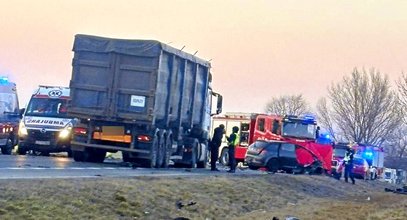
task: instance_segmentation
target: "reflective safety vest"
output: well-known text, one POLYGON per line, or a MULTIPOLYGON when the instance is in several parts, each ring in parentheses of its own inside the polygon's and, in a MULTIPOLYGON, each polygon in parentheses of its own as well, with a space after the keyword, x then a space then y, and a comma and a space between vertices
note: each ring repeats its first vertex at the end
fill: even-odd
POLYGON ((233 142, 229 142, 228 145, 230 145, 237 146, 239 143, 240 138, 238 134, 237 133, 233 133, 235 134, 235 138, 233 142))

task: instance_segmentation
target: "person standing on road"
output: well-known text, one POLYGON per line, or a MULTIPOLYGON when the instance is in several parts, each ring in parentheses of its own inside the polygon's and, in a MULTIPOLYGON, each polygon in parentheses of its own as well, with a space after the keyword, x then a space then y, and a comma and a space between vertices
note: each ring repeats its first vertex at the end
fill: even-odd
POLYGON ((225 130, 224 131, 225 126, 222 124, 221 124, 216 128, 214 129, 214 133, 211 141, 211 145, 210 149, 211 155, 211 171, 219 171, 216 167, 216 163, 218 159, 219 153, 219 148, 221 144, 225 130))
POLYGON ((236 126, 235 125, 232 129, 232 134, 228 137, 227 138, 228 142, 228 146, 229 162, 230 170, 227 172, 234 173, 235 173, 236 166, 235 151, 235 147, 238 145, 239 141, 239 133, 238 135, 239 128, 236 126))
POLYGON ((345 182, 349 182, 348 181, 349 176, 353 184, 355 184, 355 181, 353 173, 353 160, 355 152, 354 152, 353 148, 353 144, 350 143, 346 151, 344 159, 345 171, 344 175, 345 179, 345 182))

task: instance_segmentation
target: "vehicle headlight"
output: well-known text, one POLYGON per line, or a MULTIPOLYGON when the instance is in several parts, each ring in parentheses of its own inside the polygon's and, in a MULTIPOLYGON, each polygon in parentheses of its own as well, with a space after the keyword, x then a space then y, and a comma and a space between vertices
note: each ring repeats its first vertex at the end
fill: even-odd
POLYGON ((19 125, 19 129, 18 134, 20 136, 27 136, 28 134, 28 132, 23 121, 21 121, 19 125))
POLYGON ((68 138, 70 136, 72 129, 72 124, 70 123, 68 123, 66 127, 60 131, 59 136, 59 138, 64 139, 68 138))

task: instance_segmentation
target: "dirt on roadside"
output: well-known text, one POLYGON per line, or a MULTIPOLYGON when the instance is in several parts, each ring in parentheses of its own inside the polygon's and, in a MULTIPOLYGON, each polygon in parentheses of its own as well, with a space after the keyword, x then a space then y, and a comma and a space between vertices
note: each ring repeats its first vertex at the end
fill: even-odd
POLYGON ((360 180, 354 185, 325 176, 294 175, 284 174, 267 174, 235 176, 231 175, 178 177, 148 177, 126 178, 73 179, 43 180, 0 180, 0 219, 174 219, 182 217, 190 219, 271 219, 275 217, 283 220, 287 216, 294 216, 300 219, 407 219, 407 196, 384 192, 384 188, 389 186, 379 181, 366 181, 360 180))

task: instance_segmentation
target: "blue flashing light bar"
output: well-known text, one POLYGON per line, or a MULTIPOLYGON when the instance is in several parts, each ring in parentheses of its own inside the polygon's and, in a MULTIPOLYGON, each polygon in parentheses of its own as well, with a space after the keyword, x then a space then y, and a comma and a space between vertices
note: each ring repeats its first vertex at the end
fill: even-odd
POLYGON ((9 82, 8 77, 2 76, 0 78, 0 84, 8 84, 9 82))

